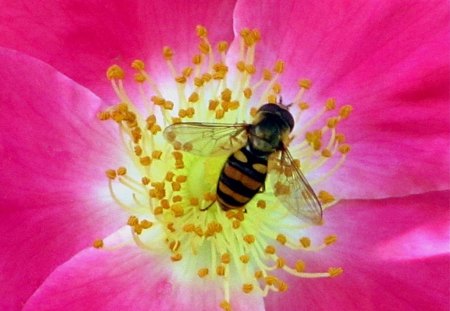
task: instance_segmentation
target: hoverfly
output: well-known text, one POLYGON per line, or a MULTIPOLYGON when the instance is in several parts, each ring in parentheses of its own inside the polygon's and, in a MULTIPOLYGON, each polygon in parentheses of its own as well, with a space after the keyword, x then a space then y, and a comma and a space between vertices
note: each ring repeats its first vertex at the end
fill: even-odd
MULTIPOLYGON (((223 124, 219 123, 186 122, 173 124, 164 129, 164 137, 172 144, 197 155, 204 156, 230 155, 223 166, 216 188, 216 200, 223 211, 244 207, 258 192, 264 191, 266 178, 268 174, 273 181, 274 193, 286 208, 296 216, 303 220, 317 224, 321 223, 322 215, 322 209, 320 201, 288 150, 289 135, 294 128, 294 118, 281 101, 277 104, 265 104, 260 107, 252 123, 223 124)), ((214 202, 202 210, 208 209, 214 202)))

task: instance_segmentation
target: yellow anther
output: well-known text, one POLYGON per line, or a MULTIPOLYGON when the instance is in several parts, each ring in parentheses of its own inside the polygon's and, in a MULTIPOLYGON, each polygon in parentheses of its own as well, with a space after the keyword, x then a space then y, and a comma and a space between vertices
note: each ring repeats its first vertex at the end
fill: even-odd
POLYGON ((331 151, 328 149, 324 149, 321 151, 321 155, 326 158, 330 158, 332 155, 331 151))
POLYGON ((287 291, 288 287, 287 283, 281 280, 279 280, 279 281, 276 285, 279 292, 283 292, 287 291))
POLYGON ((245 71, 249 74, 251 75, 255 73, 256 71, 256 67, 252 64, 248 64, 246 65, 245 66, 245 71))
POLYGON ((174 195, 172 198, 172 202, 176 203, 177 202, 181 202, 183 198, 182 196, 178 195, 174 195))
POLYGON ((205 73, 202 75, 202 79, 206 82, 210 81, 213 77, 212 76, 210 73, 205 73))
POLYGON ((193 232, 195 230, 195 226, 196 225, 192 224, 188 223, 190 224, 185 224, 183 227, 183 231, 186 232, 193 232))
POLYGON ((164 105, 163 106, 164 109, 168 110, 172 110, 174 106, 174 103, 171 101, 165 101, 164 105))
POLYGON ((327 236, 324 240, 325 245, 329 246, 330 245, 334 244, 337 240, 337 236, 335 235, 331 235, 327 236))
POLYGON ((266 201, 262 200, 258 200, 257 203, 257 207, 262 208, 260 209, 265 209, 266 207, 266 201))
POLYGON ((338 149, 340 153, 345 154, 347 154, 350 150, 350 146, 346 144, 341 144, 343 145, 340 145, 338 149))
POLYGON ((172 182, 171 184, 173 192, 174 191, 180 191, 181 187, 181 184, 177 182, 172 182))
POLYGON ((276 239, 280 244, 285 245, 287 241, 287 240, 286 236, 282 234, 278 234, 276 238, 276 239))
POLYGON ((219 101, 217 100, 209 100, 209 104, 208 109, 212 111, 216 109, 218 107, 219 103, 219 101))
POLYGON ((208 268, 203 268, 199 269, 197 273, 200 278, 202 278, 208 275, 209 271, 208 268))
POLYGON ((335 140, 340 144, 344 143, 345 141, 345 135, 341 133, 339 133, 335 135, 335 140))
POLYGON ((329 111, 335 109, 336 105, 336 100, 334 98, 330 98, 326 100, 325 107, 327 111, 329 111))
POLYGON ((275 64, 274 69, 273 68, 274 72, 275 72, 279 74, 283 73, 285 65, 284 61, 280 60, 277 60, 275 64))
POLYGON ((139 223, 139 219, 135 216, 132 215, 131 217, 130 215, 127 221, 127 225, 132 226, 134 226, 138 224, 139 223))
POLYGON ((110 112, 106 111, 102 111, 97 114, 97 118, 102 121, 108 120, 112 117, 111 116, 110 112))
POLYGON ((176 262, 181 260, 182 259, 182 255, 180 253, 176 253, 174 254, 170 257, 172 261, 176 262))
POLYGON ((155 135, 162 130, 160 126, 157 124, 153 124, 155 125, 152 125, 149 129, 152 134, 155 135))
POLYGON ((193 70, 193 68, 191 67, 187 67, 183 69, 182 74, 183 76, 187 78, 188 77, 192 74, 193 70))
POLYGON ((305 262, 304 262, 300 260, 298 260, 295 264, 295 270, 300 273, 305 271, 305 262))
POLYGON ((235 110, 239 108, 240 104, 237 100, 233 100, 235 101, 231 101, 228 106, 229 109, 231 110, 235 110))
POLYGON ((224 41, 220 41, 217 45, 217 48, 219 52, 227 52, 228 48, 228 42, 224 41))
MULTIPOLYGON (((165 176, 165 180, 169 182, 171 182, 173 179, 175 175, 172 171, 168 171, 165 176)), ((173 157, 176 159, 178 159, 175 156, 173 157)), ((174 153, 171 154, 174 155, 174 153)))
POLYGON ((327 121, 327 127, 331 129, 331 128, 335 128, 339 121, 338 118, 334 117, 333 118, 329 118, 327 121))
POLYGON ((253 91, 252 93, 252 89, 247 87, 247 89, 246 87, 243 91, 244 95, 245 98, 250 99, 252 95, 253 91))
POLYGON ((321 191, 318 193, 318 197, 321 203, 324 204, 328 204, 334 202, 335 200, 334 196, 328 192, 325 191, 321 191))
POLYGON ((176 78, 175 76, 175 81, 178 83, 183 84, 187 82, 187 78, 184 76, 177 76, 176 78))
POLYGON ((301 245, 305 248, 309 248, 311 244, 311 240, 307 237, 302 237, 299 241, 301 245))
MULTIPOLYGON (((157 96, 152 96, 150 99, 155 105, 162 106, 164 105, 165 99, 157 96)), ((156 117, 154 118, 155 122, 156 122, 156 117)), ((152 116, 154 116, 153 114, 152 116)))
POLYGON ((171 48, 170 48, 166 46, 163 49, 163 57, 167 60, 171 60, 174 54, 171 48))
POLYGON ((241 255, 239 258, 241 262, 245 264, 249 262, 250 258, 248 255, 241 255))
POLYGON ((168 200, 169 199, 162 199, 160 202, 162 208, 164 209, 168 209, 170 208, 170 204, 168 200))
POLYGON ((281 88, 282 90, 281 84, 277 82, 278 83, 274 83, 274 86, 273 84, 272 89, 275 94, 280 94, 281 92, 281 88))
POLYGON ((253 117, 255 117, 257 113, 258 109, 254 107, 253 106, 250 110, 250 115, 253 117))
POLYGON ((172 212, 174 213, 175 217, 180 217, 184 215, 184 210, 183 206, 179 203, 175 203, 177 204, 173 204, 171 207, 172 212))
POLYGON ((199 205, 199 199, 195 197, 191 197, 193 198, 190 198, 189 203, 190 201, 190 205, 197 206, 199 205))
POLYGON ((169 243, 169 249, 173 252, 175 252, 180 248, 181 242, 177 241, 179 240, 174 240, 169 243))
POLYGON ((270 245, 268 245, 265 249, 265 253, 270 254, 272 255, 276 253, 276 248, 274 246, 270 245))
POLYGON ((217 110, 216 109, 215 118, 218 119, 222 119, 224 116, 225 111, 221 109, 217 110))
POLYGON ((141 183, 144 185, 148 185, 150 183, 150 179, 147 177, 142 177, 141 179, 141 183))
POLYGON ((227 88, 225 89, 221 92, 221 98, 224 102, 225 101, 229 102, 231 100, 232 92, 230 89, 227 88))
POLYGON ((109 80, 116 79, 124 79, 125 75, 124 71, 123 70, 120 66, 116 65, 113 65, 108 68, 106 75, 109 80))
MULTIPOLYGON (((161 215, 163 212, 163 208, 161 207, 155 207, 153 211, 153 214, 157 216, 157 215, 161 215)), ((152 190, 154 189, 150 190, 150 195, 153 199, 154 198, 156 197, 152 195, 152 190)))
POLYGON ((99 249, 103 247, 104 245, 104 244, 103 240, 99 239, 95 240, 93 243, 93 247, 97 249, 99 249))
POLYGON ((260 29, 253 29, 251 32, 251 34, 255 42, 259 42, 261 38, 261 34, 259 30, 260 29))
POLYGON ((270 70, 266 69, 264 69, 263 72, 263 79, 267 81, 270 81, 272 78, 272 74, 270 70))
POLYGON ((220 303, 219 307, 220 305, 220 308, 224 310, 225 311, 231 311, 232 309, 231 310, 231 305, 228 301, 224 300, 220 303))
POLYGON ((197 25, 196 28, 196 32, 198 37, 203 38, 207 37, 208 33, 206 27, 205 27, 201 25, 197 25))
POLYGON ((180 175, 176 177, 176 181, 180 183, 186 182, 187 178, 187 176, 185 175, 180 175))
POLYGON ((117 176, 117 174, 115 170, 109 169, 105 171, 105 173, 108 178, 112 180, 116 178, 117 176))
POLYGON ((267 98, 267 103, 269 103, 273 104, 277 103, 277 96, 274 94, 270 94, 267 98))
POLYGON ((136 70, 143 70, 145 69, 145 65, 143 61, 141 60, 137 59, 132 62, 131 67, 136 70))
POLYGON ((134 80, 139 83, 142 83, 146 81, 146 79, 145 75, 144 75, 141 73, 136 73, 134 76, 134 80))
POLYGON ((117 170, 117 175, 122 176, 126 175, 127 171, 128 170, 124 167, 119 167, 117 170))
POLYGON ((342 107, 341 108, 339 112, 339 114, 342 119, 347 119, 351 112, 352 112, 353 108, 351 105, 346 105, 342 107))
POLYGON ((229 264, 231 260, 231 257, 229 253, 225 253, 223 254, 222 254, 221 258, 221 262, 224 264, 229 264))
POLYGON ((329 276, 331 277, 335 277, 341 275, 343 273, 343 269, 339 267, 330 267, 328 270, 329 276))
POLYGON ((239 61, 236 63, 236 67, 240 72, 244 72, 246 67, 244 61, 239 61))
POLYGON ((225 272, 225 266, 221 265, 220 265, 216 267, 216 274, 219 276, 224 276, 225 272))
POLYGON ((264 279, 267 285, 272 286, 270 285, 274 285, 278 283, 278 278, 272 275, 267 275, 269 276, 264 277, 264 279))
POLYGON ((300 102, 299 104, 299 108, 302 110, 307 110, 309 108, 309 104, 305 102, 300 102))
POLYGON ((197 92, 193 92, 189 97, 189 99, 188 97, 189 102, 194 103, 198 102, 199 98, 199 94, 197 92))
POLYGON ((312 84, 310 80, 306 79, 300 79, 298 83, 301 88, 307 89, 307 90, 311 88, 312 84))
POLYGON ((256 272, 255 270, 254 277, 257 279, 259 279, 263 277, 263 272, 261 270, 257 270, 256 272))
POLYGON ((209 53, 211 48, 209 44, 205 41, 201 41, 198 46, 200 52, 204 54, 208 54, 209 53))
POLYGON ((253 284, 247 283, 245 284, 243 284, 242 289, 242 290, 244 293, 248 293, 252 292, 253 288, 254 288, 253 284))
POLYGON ((141 157, 139 160, 140 164, 144 166, 149 166, 151 164, 152 160, 149 156, 143 156, 145 157, 141 157))
POLYGON ((193 56, 192 61, 193 64, 197 65, 201 64, 202 60, 202 58, 203 58, 201 54, 197 54, 193 56))
POLYGON ((233 220, 232 225, 233 229, 238 229, 240 226, 241 222, 238 220, 233 220))
POLYGON ((282 257, 278 257, 280 258, 277 258, 276 262, 276 266, 278 269, 282 269, 286 264, 286 260, 282 257))
POLYGON ((248 234, 244 236, 243 239, 243 240, 249 244, 251 244, 255 242, 255 236, 250 234, 248 234))
POLYGON ((142 229, 147 229, 151 227, 154 224, 148 220, 145 219, 143 220, 139 223, 140 227, 144 228, 142 229))
POLYGON ((201 78, 196 77, 195 79, 194 77, 194 85, 198 87, 199 87, 203 86, 205 81, 201 78))

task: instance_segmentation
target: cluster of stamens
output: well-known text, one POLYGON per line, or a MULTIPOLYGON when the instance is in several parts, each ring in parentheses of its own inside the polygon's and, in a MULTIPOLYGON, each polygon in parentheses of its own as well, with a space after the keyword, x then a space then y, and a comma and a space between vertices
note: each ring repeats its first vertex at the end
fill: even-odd
MULTIPOLYGON (((173 82, 171 89, 160 89, 141 60, 134 61, 131 66, 135 71, 134 79, 141 98, 132 101, 124 86, 125 71, 116 64, 108 69, 107 76, 119 99, 119 103, 100 113, 99 120, 111 120, 117 123, 123 144, 133 162, 132 174, 126 167, 106 170, 110 192, 116 203, 131 214, 126 224, 131 228, 133 241, 144 250, 166 252, 174 265, 178 265, 185 280, 209 278, 219 280, 223 287, 224 299, 219 306, 230 311, 232 303, 231 291, 238 289, 247 294, 256 293, 265 296, 270 291, 283 292, 288 289, 288 284, 273 274, 273 270, 283 270, 289 274, 304 278, 337 276, 342 272, 341 268, 330 267, 324 272, 307 272, 305 262, 300 259, 293 261, 281 255, 280 249, 285 248, 293 251, 318 251, 334 243, 337 236, 326 236, 318 246, 313 246, 310 238, 303 235, 308 225, 299 221, 297 226, 292 224, 292 215, 277 201, 273 190, 267 189, 265 193, 259 194, 243 209, 224 211, 215 203, 215 185, 226 158, 202 158, 189 153, 193 146, 188 144, 171 145, 163 138, 162 131, 170 124, 190 121, 211 122, 251 122, 259 106, 265 103, 277 103, 283 88, 277 80, 284 70, 284 62, 278 60, 272 69, 258 70, 255 65, 255 48, 261 37, 258 30, 241 30, 239 55, 233 72, 227 62, 228 42, 219 42, 215 51, 209 42, 206 29, 198 25, 199 53, 192 57, 192 65, 178 70, 174 63, 174 52, 165 46, 162 54, 173 82), (128 198, 124 197, 122 189, 127 189, 128 198), (204 206, 211 206, 207 211, 201 211, 204 206), (289 224, 284 225, 286 219, 290 219, 289 224)), ((337 115, 326 119, 324 115, 336 109, 335 99, 329 99, 317 114, 306 122, 301 118, 310 105, 303 101, 303 95, 311 86, 310 80, 300 79, 298 92, 291 103, 298 127, 294 128, 290 149, 303 173, 307 176, 316 171, 320 171, 310 182, 316 189, 321 181, 330 177, 343 163, 350 149, 343 135, 336 130, 338 124, 349 116, 351 106, 342 106, 337 115), (316 127, 319 122, 324 122, 324 126, 316 127)), ((320 189, 318 196, 324 210, 339 201, 329 192, 320 189)), ((101 239, 94 243, 95 248, 106 247, 101 239)))

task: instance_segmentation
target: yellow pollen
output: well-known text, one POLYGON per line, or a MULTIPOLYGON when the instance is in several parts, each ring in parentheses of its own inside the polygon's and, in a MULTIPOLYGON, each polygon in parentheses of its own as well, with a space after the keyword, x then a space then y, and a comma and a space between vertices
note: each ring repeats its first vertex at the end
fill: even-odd
POLYGON ((347 105, 342 107, 341 108, 339 114, 342 119, 347 119, 351 112, 352 112, 353 108, 351 105, 347 105))
POLYGON ((312 84, 310 80, 306 79, 303 79, 299 81, 299 86, 302 88, 306 89, 310 89, 312 84))
POLYGON ((230 303, 228 301, 224 300, 220 303, 219 307, 220 306, 224 311, 230 311, 232 310, 231 307, 230 303))
POLYGON ((331 110, 335 109, 336 107, 336 100, 334 98, 330 98, 326 100, 325 106, 326 110, 330 111, 331 110))
POLYGON ((268 245, 265 249, 265 253, 270 254, 275 254, 276 250, 274 246, 269 245, 269 247, 268 245))
POLYGON ((262 208, 260 209, 265 209, 266 207, 266 202, 263 200, 258 200, 257 205, 257 207, 262 208))
POLYGON ((327 236, 324 240, 325 245, 329 246, 330 245, 334 244, 337 240, 337 236, 335 235, 329 235, 331 236, 327 236))
POLYGON ((113 65, 109 67, 107 71, 107 77, 109 80, 116 79, 120 80, 124 79, 125 75, 125 74, 123 70, 120 66, 116 65, 113 65))
POLYGON ((138 59, 137 59, 132 62, 131 67, 136 70, 145 70, 145 65, 143 61, 138 59))
POLYGON ((340 145, 338 149, 339 149, 339 152, 343 154, 347 154, 350 150, 350 146, 346 144, 342 144, 344 145, 340 145))
POLYGON ((179 253, 175 253, 175 254, 171 256, 171 260, 175 262, 178 261, 180 261, 182 259, 182 255, 179 253))
POLYGON ((303 261, 299 260, 295 263, 295 269, 297 272, 301 272, 305 271, 305 263, 303 261))
POLYGON ((250 261, 250 257, 247 255, 241 255, 239 258, 242 263, 246 264, 250 261))
POLYGON ((299 104, 299 108, 302 110, 307 110, 309 108, 309 104, 305 102, 300 102, 299 104))
POLYGON ((220 265, 216 267, 216 274, 219 276, 224 276, 225 274, 225 266, 221 265, 220 265))
POLYGON ((228 48, 228 42, 224 41, 222 41, 218 43, 217 47, 218 51, 223 53, 227 52, 228 48))
POLYGON ((164 47, 163 50, 163 55, 166 60, 171 60, 174 54, 172 50, 168 47, 164 47))
POLYGON ((253 284, 247 283, 248 284, 243 284, 242 289, 242 290, 244 293, 248 293, 252 292, 254 287, 253 284))
POLYGON ((222 255, 221 258, 221 262, 225 264, 229 264, 231 260, 230 254, 226 253, 222 255))
POLYGON ((335 268, 336 267, 330 267, 328 270, 328 272, 330 276, 331 277, 335 277, 341 275, 343 273, 343 269, 339 267, 335 268))
POLYGON ((115 170, 109 169, 105 172, 105 173, 108 178, 112 180, 116 178, 117 176, 117 174, 115 170))
POLYGON ((285 64, 282 60, 277 60, 274 67, 274 72, 275 72, 279 74, 283 73, 285 64))
POLYGON ((278 234, 277 238, 276 239, 280 244, 285 245, 287 241, 287 240, 286 236, 282 234, 278 234))
POLYGON ((335 200, 334 196, 329 193, 325 191, 321 191, 318 193, 318 197, 322 204, 328 204, 334 202, 335 200))
POLYGON ((286 264, 286 260, 284 258, 280 257, 278 258, 277 258, 276 262, 276 266, 278 269, 282 269, 286 264))
POLYGON ((198 273, 197 273, 200 278, 202 278, 208 275, 209 271, 208 268, 202 268, 198 270, 198 273))
POLYGON ((249 244, 251 244, 255 242, 255 236, 250 234, 246 235, 243 238, 243 240, 249 244))
POLYGON ((206 27, 205 27, 201 25, 197 25, 196 28, 196 32, 198 37, 202 38, 206 38, 208 33, 207 34, 207 30, 206 27))
POLYGON ((311 244, 311 240, 307 237, 303 237, 299 240, 301 245, 305 248, 309 248, 311 244))
POLYGON ((103 247, 104 245, 104 244, 103 240, 99 239, 95 240, 93 243, 93 247, 99 249, 103 247))

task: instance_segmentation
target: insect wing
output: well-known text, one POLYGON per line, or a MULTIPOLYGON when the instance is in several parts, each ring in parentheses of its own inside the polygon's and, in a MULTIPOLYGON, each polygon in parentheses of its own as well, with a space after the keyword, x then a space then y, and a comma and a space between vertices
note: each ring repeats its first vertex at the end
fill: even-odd
POLYGON ((232 153, 246 144, 247 140, 247 130, 249 125, 244 123, 238 124, 220 124, 212 123, 190 122, 172 124, 164 130, 164 137, 173 145, 175 150, 183 150, 197 155, 206 156, 218 156, 232 153))
POLYGON ((286 149, 279 152, 275 158, 270 161, 269 166, 269 171, 273 186, 275 195, 289 211, 299 218, 309 223, 316 224, 321 224, 322 220, 322 209, 320 201, 309 183, 301 171, 297 166, 288 150, 286 149))

